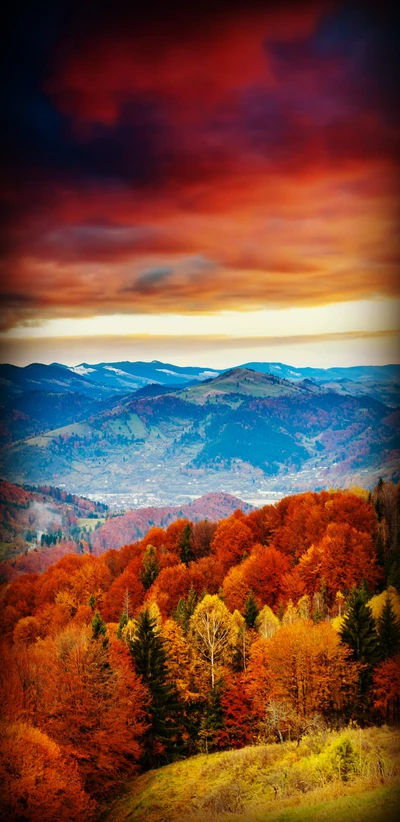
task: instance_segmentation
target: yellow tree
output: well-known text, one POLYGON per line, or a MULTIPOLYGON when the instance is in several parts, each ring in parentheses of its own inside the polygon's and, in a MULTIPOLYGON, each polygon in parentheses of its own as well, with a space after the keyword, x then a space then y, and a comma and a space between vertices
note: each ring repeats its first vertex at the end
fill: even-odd
POLYGON ((311 606, 310 597, 306 594, 299 598, 297 603, 297 607, 298 613, 300 618, 306 620, 310 619, 311 610, 311 606))
POLYGON ((161 634, 166 654, 166 667, 168 675, 168 680, 176 689, 182 702, 189 703, 205 699, 205 695, 207 689, 208 673, 204 659, 196 660, 196 652, 188 643, 183 629, 172 619, 167 619, 162 626, 161 634), (205 693, 202 696, 202 689, 205 693))
POLYGON ((280 621, 269 606, 265 605, 257 616, 255 623, 255 627, 260 636, 264 638, 271 638, 275 632, 280 628, 280 621))
POLYGON ((298 620, 284 626, 270 639, 268 647, 268 662, 270 669, 272 699, 288 701, 298 717, 307 718, 327 710, 341 710, 352 695, 358 675, 358 665, 350 660, 351 654, 329 623, 323 622, 315 625, 312 621, 298 620))
POLYGON ((371 610, 375 620, 378 620, 381 615, 385 605, 387 598, 389 598, 393 611, 397 619, 400 619, 400 598, 396 590, 393 586, 389 586, 387 589, 376 595, 369 600, 368 604, 371 610))
POLYGON ((282 625, 290 625, 297 621, 300 618, 298 608, 294 606, 292 600, 289 600, 287 607, 283 615, 282 620, 282 625))
POLYGON ((189 641, 195 646, 210 665, 211 671, 211 683, 213 688, 215 683, 215 668, 217 663, 225 660, 237 642, 238 630, 237 626, 226 606, 217 595, 206 595, 197 606, 190 620, 189 641))

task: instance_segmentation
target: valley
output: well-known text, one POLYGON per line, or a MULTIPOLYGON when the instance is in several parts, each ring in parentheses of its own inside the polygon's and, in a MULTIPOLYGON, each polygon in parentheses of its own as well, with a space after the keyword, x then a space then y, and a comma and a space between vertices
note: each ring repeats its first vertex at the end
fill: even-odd
POLYGON ((123 545, 142 538, 152 526, 165 527, 178 519, 188 519, 194 522, 204 520, 213 521, 229 515, 238 510, 249 512, 253 509, 252 505, 236 497, 222 492, 206 494, 200 498, 176 500, 174 505, 131 505, 129 495, 105 495, 105 499, 91 499, 70 494, 65 489, 48 486, 17 486, 0 480, 0 580, 10 580, 24 573, 42 572, 67 554, 92 554, 99 555, 110 549, 120 549, 123 545), (108 505, 110 498, 114 505, 108 505))
MULTIPOLYGON (((3 445, 0 452, 0 473, 11 482, 37 484, 50 483, 107 503, 115 510, 126 506, 169 505, 221 490, 257 504, 295 491, 353 485, 372 487, 380 477, 396 481, 399 476, 399 412, 397 406, 386 404, 358 387, 360 382, 347 380, 351 390, 339 392, 329 385, 315 382, 297 372, 292 380, 241 366, 211 377, 205 368, 195 383, 158 388, 156 384, 149 385, 149 391, 79 399, 74 393, 55 395, 42 391, 14 396, 3 409, 3 445)), ((395 377, 391 374, 391 402, 397 394, 395 377)), ((387 394, 387 372, 380 374, 387 394)), ((159 374, 171 371, 172 367, 159 369, 159 374)))

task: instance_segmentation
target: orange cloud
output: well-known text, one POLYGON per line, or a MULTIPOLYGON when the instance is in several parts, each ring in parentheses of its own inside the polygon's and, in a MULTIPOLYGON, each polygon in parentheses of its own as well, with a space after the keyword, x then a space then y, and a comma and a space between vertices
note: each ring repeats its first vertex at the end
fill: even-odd
POLYGON ((5 237, 6 243, 1 288, 1 328, 48 318, 124 312, 202 312, 300 304, 307 305, 398 294, 399 246, 397 237, 399 120, 390 101, 394 80, 386 78, 383 94, 382 51, 390 41, 389 23, 376 27, 377 11, 353 24, 342 4, 316 2, 280 8, 278 4, 218 5, 178 17, 162 13, 158 26, 146 13, 125 22, 101 3, 94 25, 61 33, 54 50, 50 49, 46 73, 25 108, 32 118, 10 146, 10 164, 4 177, 5 237))

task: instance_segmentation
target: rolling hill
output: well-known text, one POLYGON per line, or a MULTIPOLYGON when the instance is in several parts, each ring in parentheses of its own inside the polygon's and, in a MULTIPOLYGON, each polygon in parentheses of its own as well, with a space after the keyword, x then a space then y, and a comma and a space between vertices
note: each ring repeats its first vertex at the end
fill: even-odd
POLYGON ((211 523, 229 516, 240 508, 247 515, 254 507, 227 493, 210 493, 181 506, 148 507, 127 511, 122 514, 109 516, 106 505, 69 493, 57 487, 42 486, 37 488, 30 486, 22 487, 0 480, 0 579, 10 579, 27 572, 42 572, 66 553, 91 553, 98 555, 111 548, 115 549, 143 538, 152 526, 166 528, 177 519, 187 519, 194 523, 205 519, 211 523))
POLYGON ((136 822, 222 822, 228 818, 235 822, 306 822, 310 820, 332 822, 393 822, 397 821, 400 798, 399 767, 399 732, 387 729, 355 731, 307 738, 297 746, 296 742, 262 745, 206 755, 200 755, 147 772, 123 786, 118 797, 101 816, 102 822, 120 822, 127 819, 136 822), (347 781, 329 773, 329 759, 344 737, 359 750, 360 741, 364 767, 362 776, 354 774, 347 781), (391 778, 380 779, 372 775, 371 760, 378 747, 385 760, 391 761, 391 778))

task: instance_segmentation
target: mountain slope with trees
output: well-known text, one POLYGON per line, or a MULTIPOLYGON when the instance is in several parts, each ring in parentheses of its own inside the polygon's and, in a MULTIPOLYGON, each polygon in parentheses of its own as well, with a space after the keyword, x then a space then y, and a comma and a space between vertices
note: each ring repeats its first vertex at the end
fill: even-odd
MULTIPOLYGON (((395 725, 400 718, 399 595, 399 487, 380 482, 372 493, 336 491, 294 495, 248 514, 238 511, 214 525, 177 520, 164 529, 153 527, 142 540, 96 555, 68 555, 41 574, 25 574, 2 588, 0 600, 1 649, 0 703, 5 801, 22 802, 31 773, 36 787, 29 796, 30 809, 44 804, 47 790, 40 774, 48 767, 59 801, 49 820, 65 817, 69 806, 72 818, 87 817, 140 769, 162 765, 179 757, 276 743, 267 756, 272 766, 268 795, 296 792, 302 780, 307 792, 329 784, 343 784, 361 775, 354 735, 325 736, 352 720, 366 727, 384 722, 395 725), (289 745, 292 783, 279 781, 276 770, 284 743, 289 745), (321 761, 299 762, 312 739, 322 746, 304 755, 322 757, 321 761), (14 779, 15 768, 25 776, 17 785, 14 779), (30 754, 35 743, 38 751, 36 763, 30 754)), ((210 798, 209 812, 220 811, 210 798)))
POLYGON ((83 420, 3 447, 0 453, 0 468, 7 480, 20 483, 65 485, 76 492, 129 491, 155 487, 168 502, 172 484, 175 495, 196 491, 196 495, 224 488, 232 494, 243 488, 249 496, 260 484, 266 490, 298 490, 356 484, 372 487, 380 476, 397 481, 399 473, 399 455, 398 412, 371 397, 342 395, 314 384, 298 383, 246 369, 234 369, 213 379, 157 396, 137 397, 130 395, 108 401, 107 407, 83 420))

